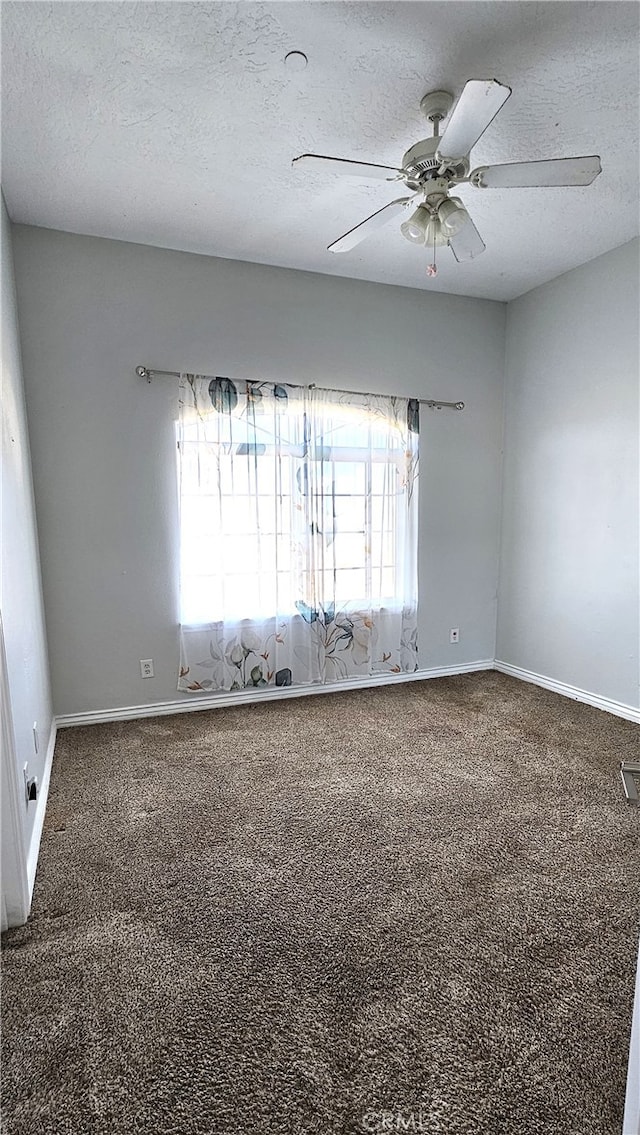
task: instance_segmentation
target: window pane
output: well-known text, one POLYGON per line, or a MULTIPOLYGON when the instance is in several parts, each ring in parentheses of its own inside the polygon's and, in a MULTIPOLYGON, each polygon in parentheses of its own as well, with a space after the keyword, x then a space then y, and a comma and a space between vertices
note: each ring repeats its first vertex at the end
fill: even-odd
POLYGON ((260 576, 256 573, 232 573, 225 574, 223 597, 223 609, 222 613, 225 619, 237 619, 249 617, 260 610, 260 576))
POLYGON ((291 541, 288 535, 278 536, 276 540, 276 545, 277 569, 279 572, 290 571, 295 561, 291 541))
POLYGON ((217 498, 191 496, 183 495, 180 508, 181 514, 181 526, 183 532, 213 536, 219 532, 219 510, 217 498))
POLYGON ((314 492, 323 495, 331 495, 333 489, 334 477, 334 466, 333 462, 315 462, 310 468, 310 473, 314 490, 314 492))
POLYGON ((395 513, 394 506, 394 498, 379 496, 374 495, 371 499, 371 523, 373 529, 379 531, 386 527, 390 527, 393 523, 395 513))
POLYGON ((273 455, 259 457, 256 459, 250 459, 254 467, 254 479, 257 493, 261 496, 270 496, 275 497, 277 493, 279 463, 273 455))
POLYGON ((226 570, 245 572, 250 571, 258 571, 260 548, 262 542, 256 532, 252 534, 232 535, 227 534, 221 540, 221 554, 226 570))
POLYGON ((188 531, 183 534, 183 555, 193 570, 199 573, 215 571, 220 554, 220 537, 215 535, 211 536, 201 535, 199 531, 188 531))
POLYGON ((377 494, 392 492, 396 492, 398 488, 398 470, 396 466, 386 463, 381 463, 373 462, 371 469, 371 487, 372 493, 377 494))
POLYGON ((334 527, 337 532, 364 532, 366 519, 366 506, 364 496, 359 497, 339 497, 336 502, 334 527))
POLYGON ((389 530, 372 533, 371 546, 371 558, 373 566, 380 567, 392 565, 395 561, 395 534, 389 530))
POLYGON ((222 582, 220 578, 194 575, 183 572, 182 581, 182 622, 188 625, 197 625, 213 621, 215 614, 222 612, 222 582))
POLYGON ((334 462, 334 489, 337 494, 353 495, 365 493, 366 486, 365 481, 365 467, 363 463, 347 462, 334 462))
POLYGON ((336 597, 341 601, 358 600, 367 598, 366 577, 365 569, 340 569, 335 573, 336 583, 336 597))
POLYGON ((352 568, 364 566, 365 560, 365 541, 364 534, 340 534, 336 535, 333 545, 336 567, 341 568, 352 568))
POLYGON ((247 496, 224 496, 221 500, 221 534, 235 534, 252 532, 256 526, 256 511, 255 500, 247 496))
POLYGON ((333 568, 329 568, 317 574, 318 585, 318 594, 323 605, 327 606, 336 601, 336 573, 333 568))
POLYGON ((391 567, 387 568, 383 568, 381 574, 381 595, 386 597, 399 598, 396 596, 395 575, 395 569, 391 567))

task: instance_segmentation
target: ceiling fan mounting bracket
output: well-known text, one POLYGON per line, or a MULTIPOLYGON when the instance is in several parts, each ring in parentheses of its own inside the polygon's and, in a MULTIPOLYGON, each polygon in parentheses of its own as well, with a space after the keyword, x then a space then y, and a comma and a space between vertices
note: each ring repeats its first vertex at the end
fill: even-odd
POLYGON ((421 100, 420 106, 427 120, 431 122, 439 122, 446 118, 450 111, 454 101, 453 95, 446 91, 437 90, 427 93, 421 100))

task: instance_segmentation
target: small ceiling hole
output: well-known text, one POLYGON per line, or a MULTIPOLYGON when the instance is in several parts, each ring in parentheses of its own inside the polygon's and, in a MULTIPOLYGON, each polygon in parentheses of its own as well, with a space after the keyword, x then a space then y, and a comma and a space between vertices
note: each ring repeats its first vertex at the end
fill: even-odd
POLYGON ((302 71, 307 67, 308 59, 304 53, 299 51, 290 51, 285 57, 284 62, 286 67, 292 71, 302 71))

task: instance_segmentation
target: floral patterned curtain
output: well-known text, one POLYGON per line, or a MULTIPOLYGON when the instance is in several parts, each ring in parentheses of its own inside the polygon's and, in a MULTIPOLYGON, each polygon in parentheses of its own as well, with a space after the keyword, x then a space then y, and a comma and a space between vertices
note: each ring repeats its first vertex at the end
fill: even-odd
POLYGON ((181 653, 178 689, 193 692, 321 683, 382 672, 413 672, 417 667, 417 495, 419 407, 417 400, 184 374, 180 379, 179 462, 181 545, 181 653))

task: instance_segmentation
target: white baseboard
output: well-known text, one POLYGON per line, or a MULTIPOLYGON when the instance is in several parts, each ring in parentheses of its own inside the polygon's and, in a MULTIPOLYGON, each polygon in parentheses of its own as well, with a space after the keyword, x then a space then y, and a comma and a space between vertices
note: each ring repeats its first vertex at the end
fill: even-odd
POLYGON ((248 704, 386 685, 494 669, 498 671, 635 722, 640 722, 640 709, 590 692, 499 660, 486 659, 464 664, 427 668, 406 674, 380 673, 369 677, 348 679, 343 681, 309 686, 271 687, 267 690, 246 689, 215 694, 194 694, 170 701, 59 715, 55 718, 57 727, 62 728, 130 720, 203 710, 226 706, 248 704))
POLYGON ((43 773, 37 800, 37 806, 27 858, 27 875, 30 901, 32 896, 35 880, 39 851, 43 828, 50 781, 57 730, 57 720, 53 718, 46 753, 43 773))
POLYGON ((496 659, 494 663, 495 670, 552 691, 559 694, 595 707, 628 720, 640 723, 640 708, 629 705, 601 696, 571 685, 496 659))
POLYGON ((316 684, 307 686, 271 687, 267 690, 246 689, 209 695, 194 694, 166 702, 60 715, 56 719, 57 726, 61 728, 136 719, 196 711, 234 705, 239 705, 366 688, 493 669, 494 665, 492 658, 469 663, 418 670, 412 673, 383 673, 324 684, 316 684))

